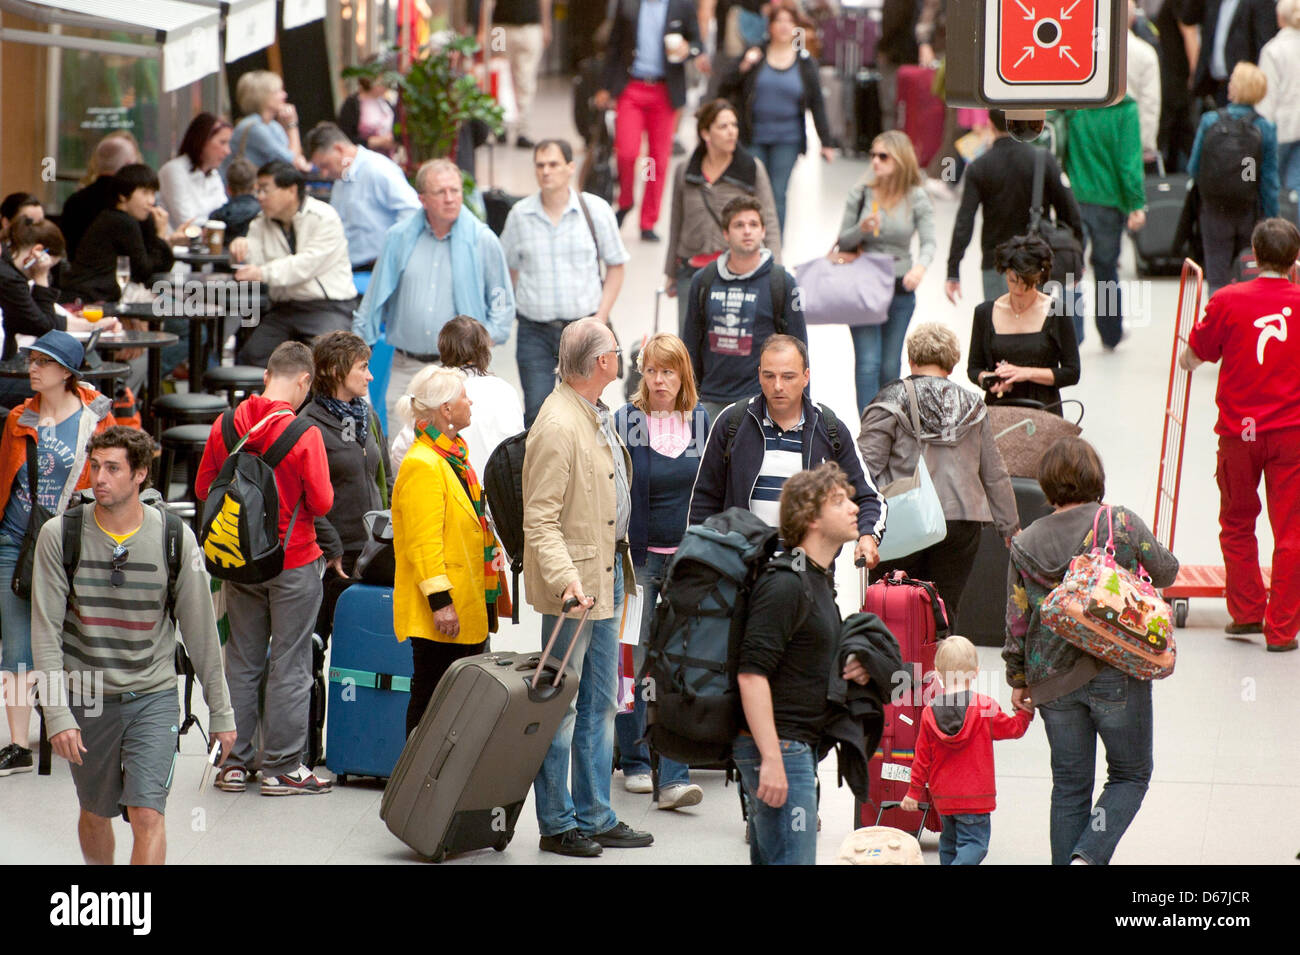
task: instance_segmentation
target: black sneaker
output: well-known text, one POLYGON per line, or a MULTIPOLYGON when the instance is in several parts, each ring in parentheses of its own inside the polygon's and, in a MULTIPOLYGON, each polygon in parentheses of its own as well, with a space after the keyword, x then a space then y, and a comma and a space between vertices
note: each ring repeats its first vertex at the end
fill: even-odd
POLYGON ((621 228, 624 220, 632 210, 631 206, 617 209, 615 213, 617 225, 621 228))
POLYGON ((654 839, 650 833, 633 830, 625 823, 620 821, 612 828, 604 832, 591 835, 590 839, 595 843, 601 846, 611 848, 635 848, 652 846, 654 839))
POLYGON ((1224 627, 1224 632, 1229 635, 1238 635, 1259 634, 1263 634, 1263 622, 1233 622, 1224 627))
POLYGON ((541 836, 538 847, 543 851, 551 852, 562 855, 587 858, 600 856, 603 851, 601 845, 583 835, 578 829, 574 828, 552 836, 541 836))
POLYGON ((653 230, 647 229, 643 229, 641 232, 641 240, 647 242, 656 243, 660 241, 660 237, 653 230))
POLYGON ((13 774, 32 772, 34 764, 32 750, 11 744, 0 751, 0 776, 5 776, 13 774))
POLYGON ((533 149, 535 145, 534 141, 523 135, 521 135, 516 138, 515 144, 516 148, 523 149, 533 149))

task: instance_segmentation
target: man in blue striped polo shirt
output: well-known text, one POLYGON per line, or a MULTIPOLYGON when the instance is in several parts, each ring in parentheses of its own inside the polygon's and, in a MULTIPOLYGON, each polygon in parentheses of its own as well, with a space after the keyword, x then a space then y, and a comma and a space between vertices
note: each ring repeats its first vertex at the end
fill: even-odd
POLYGON ((764 343, 760 356, 759 376, 762 395, 728 406, 712 426, 692 495, 688 523, 694 526, 731 506, 746 507, 771 526, 778 526, 780 493, 788 477, 828 460, 835 460, 849 478, 858 508, 859 537, 854 556, 873 568, 878 562, 878 546, 885 530, 886 510, 884 499, 862 467, 852 437, 828 407, 812 402, 805 393, 811 377, 805 343, 789 335, 773 335, 764 343))

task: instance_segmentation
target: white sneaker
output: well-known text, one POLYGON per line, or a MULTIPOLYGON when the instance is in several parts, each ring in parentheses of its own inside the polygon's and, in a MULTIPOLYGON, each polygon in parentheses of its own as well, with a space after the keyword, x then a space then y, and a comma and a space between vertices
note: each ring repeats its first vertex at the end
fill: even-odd
POLYGON ((625 789, 630 792, 640 794, 650 794, 653 790, 653 784, 651 774, 635 774, 625 777, 625 789))
POLYGON ((703 792, 700 786, 692 784, 674 784, 660 789, 658 808, 662 810, 670 810, 697 805, 702 801, 703 792))

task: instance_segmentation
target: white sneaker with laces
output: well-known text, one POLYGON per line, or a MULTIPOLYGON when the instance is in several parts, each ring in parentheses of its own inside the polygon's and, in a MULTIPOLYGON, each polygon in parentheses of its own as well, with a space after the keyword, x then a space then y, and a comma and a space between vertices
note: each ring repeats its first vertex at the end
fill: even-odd
POLYGON ((630 792, 640 794, 649 794, 653 792, 653 786, 651 774, 645 774, 635 774, 625 777, 625 789, 630 792))
POLYGON ((697 805, 702 801, 703 791, 700 786, 686 783, 669 785, 660 789, 658 807, 662 810, 670 810, 697 805))

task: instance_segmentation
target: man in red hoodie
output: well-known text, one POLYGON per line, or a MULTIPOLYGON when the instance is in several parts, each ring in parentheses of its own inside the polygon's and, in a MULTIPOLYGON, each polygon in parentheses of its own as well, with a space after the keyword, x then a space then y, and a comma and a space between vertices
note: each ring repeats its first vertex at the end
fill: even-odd
MULTIPOLYGON (((324 558, 316 540, 314 519, 327 515, 333 504, 333 489, 324 445, 319 430, 309 427, 275 469, 279 503, 279 533, 285 537, 295 506, 299 508, 290 539, 286 540, 284 568, 278 576, 259 584, 223 582, 231 632, 226 647, 225 671, 236 722, 237 742, 215 783, 220 790, 243 792, 257 754, 252 743, 259 720, 258 691, 264 672, 267 676, 262 717, 262 795, 314 794, 328 792, 332 783, 319 779, 301 763, 308 725, 311 678, 311 634, 321 601, 324 558)), ((264 453, 294 419, 294 412, 307 399, 315 370, 311 351, 304 343, 286 342, 277 347, 268 359, 263 394, 250 396, 235 409, 234 426, 241 437, 273 413, 289 411, 270 420, 249 439, 244 449, 264 453)), ((196 481, 196 495, 204 501, 229 454, 217 421, 209 436, 196 481)))
POLYGON ((1032 718, 1032 709, 1019 709, 1013 717, 1003 713, 996 701, 971 689, 979 674, 978 652, 967 638, 952 635, 939 643, 934 668, 943 686, 943 696, 924 709, 907 795, 900 805, 904 811, 916 811, 928 784, 932 807, 944 819, 939 849, 941 865, 978 865, 986 855, 991 831, 990 816, 995 807, 996 786, 992 742, 997 739, 1022 738, 1032 718))

